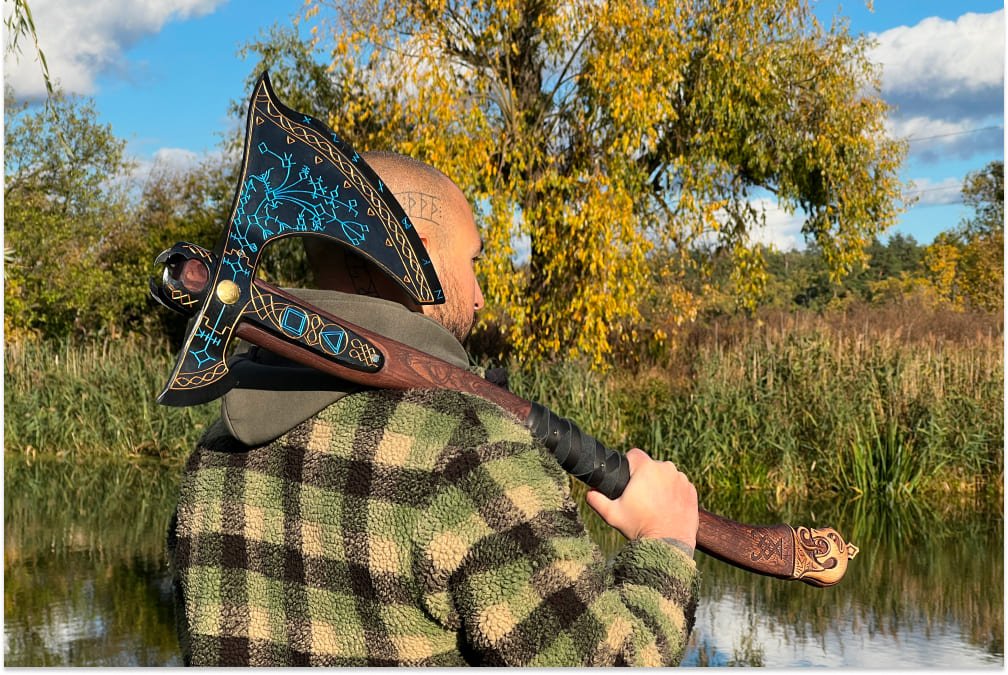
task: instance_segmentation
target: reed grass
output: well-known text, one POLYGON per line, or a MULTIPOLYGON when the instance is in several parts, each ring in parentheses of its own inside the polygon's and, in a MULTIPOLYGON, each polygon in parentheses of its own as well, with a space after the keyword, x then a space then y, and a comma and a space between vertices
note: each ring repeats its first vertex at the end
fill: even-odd
POLYGON ((160 560, 163 555, 165 532, 178 495, 179 471, 163 462, 147 459, 131 462, 100 456, 90 461, 73 461, 50 455, 38 455, 30 460, 11 452, 4 460, 5 480, 4 509, 5 564, 84 552, 91 559, 109 564, 122 564, 124 556, 160 560))
MULTIPOLYGON (((901 318, 877 313, 843 317, 800 314, 702 325, 685 335, 668 362, 641 372, 612 371, 603 375, 569 362, 511 371, 511 389, 570 418, 611 447, 624 450, 636 445, 685 469, 702 493, 731 494, 764 491, 778 504, 792 497, 813 498, 821 494, 868 495, 896 500, 926 495, 970 498, 983 493, 995 504, 1003 496, 1003 341, 1000 323, 977 324, 959 315, 920 321, 920 312, 909 312, 901 318)), ((152 457, 179 463, 219 411, 216 403, 189 408, 167 408, 154 402, 175 357, 163 342, 134 338, 91 344, 21 342, 5 349, 5 448, 9 452, 133 458, 152 457)))
POLYGON ((684 345, 670 362, 646 372, 599 375, 565 364, 511 377, 517 392, 548 404, 615 448, 640 447, 685 469, 703 494, 728 494, 764 490, 777 505, 796 496, 808 499, 824 493, 897 500, 920 496, 972 498, 983 493, 993 505, 1003 496, 1003 343, 999 327, 970 332, 956 319, 946 320, 956 330, 945 334, 917 326, 913 331, 853 320, 841 323, 831 316, 794 315, 736 326, 705 326, 683 341, 684 345))
POLYGON ((213 403, 193 407, 175 408, 158 405, 155 399, 164 384, 174 362, 174 355, 165 342, 135 337, 87 343, 26 341, 6 345, 4 353, 5 380, 4 395, 5 450, 32 455, 74 455, 131 459, 151 457, 174 462, 181 461, 205 428, 217 415, 218 405, 213 403))

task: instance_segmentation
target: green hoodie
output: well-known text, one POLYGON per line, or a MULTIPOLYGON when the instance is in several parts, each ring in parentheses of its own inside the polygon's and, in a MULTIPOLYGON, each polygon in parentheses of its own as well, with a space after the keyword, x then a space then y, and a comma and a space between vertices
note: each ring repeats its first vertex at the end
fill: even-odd
MULTIPOLYGON (((292 362, 253 346, 249 351, 236 357, 229 365, 231 373, 240 383, 222 398, 221 419, 231 436, 248 446, 257 446, 272 441, 349 393, 365 389, 292 362)), ((438 323, 421 314, 412 312, 399 303, 340 292, 308 289, 285 289, 306 302, 368 330, 410 345, 459 367, 469 367, 468 356, 459 341, 438 323)))

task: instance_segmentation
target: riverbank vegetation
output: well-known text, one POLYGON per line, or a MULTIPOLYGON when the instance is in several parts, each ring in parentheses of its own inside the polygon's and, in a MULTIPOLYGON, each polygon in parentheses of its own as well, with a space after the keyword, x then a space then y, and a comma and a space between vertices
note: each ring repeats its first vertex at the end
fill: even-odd
POLYGON ((638 372, 617 371, 598 381, 579 369, 569 367, 520 375, 516 388, 581 421, 586 428, 614 447, 640 446, 684 468, 704 494, 764 493, 772 503, 836 494, 904 499, 989 498, 999 501, 1003 487, 1003 397, 1002 332, 1000 318, 905 304, 880 308, 861 307, 825 314, 764 311, 754 319, 729 318, 694 327, 666 364, 638 372))
MULTIPOLYGON (((641 447, 686 469, 702 494, 756 495, 773 503, 832 495, 940 502, 951 499, 978 499, 996 504, 1003 494, 1003 325, 999 316, 907 302, 880 307, 861 306, 824 313, 763 310, 754 317, 724 317, 693 326, 664 360, 638 369, 612 369, 604 373, 571 363, 510 369, 510 387, 519 394, 545 403, 615 448, 641 447)), ((91 343, 22 341, 5 349, 5 450, 31 457, 56 454, 84 462, 96 457, 181 462, 199 435, 217 415, 217 402, 191 408, 167 408, 154 403, 175 356, 163 341, 130 337, 91 343)))
POLYGON ((177 408, 158 405, 155 400, 176 358, 166 341, 132 336, 85 342, 23 340, 5 347, 4 431, 6 451, 24 454, 30 459, 38 455, 59 455, 85 462, 96 458, 134 460, 153 458, 170 462, 180 462, 203 430, 217 416, 217 404, 177 408))

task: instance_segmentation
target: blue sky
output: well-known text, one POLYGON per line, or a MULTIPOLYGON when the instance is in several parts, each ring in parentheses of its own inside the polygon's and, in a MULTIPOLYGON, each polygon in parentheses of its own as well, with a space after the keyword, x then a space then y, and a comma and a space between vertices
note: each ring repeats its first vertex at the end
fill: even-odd
MULTIPOLYGON (((66 90, 93 97, 102 121, 111 124, 115 133, 128 141, 128 152, 145 167, 156 161, 185 162, 198 155, 214 151, 224 131, 239 123, 228 113, 232 102, 247 98, 245 82, 253 63, 238 56, 239 48, 278 22, 288 24, 302 3, 251 0, 34 0, 30 2, 50 71, 66 90)), ((920 243, 929 243, 937 232, 954 226, 969 212, 960 204, 959 191, 964 175, 1004 156, 1004 4, 985 0, 943 1, 875 1, 872 13, 862 0, 812 2, 818 16, 827 23, 837 12, 849 19, 852 32, 872 34, 880 41, 873 55, 883 66, 883 97, 898 107, 890 121, 893 135, 910 139, 910 152, 900 176, 915 183, 919 201, 901 219, 894 231, 913 235, 920 243)), ((29 47, 20 60, 5 59, 5 80, 20 98, 37 99, 41 92, 41 78, 29 47)), ((800 218, 770 208, 762 239, 786 249, 800 244, 800 218)), ((4 2, 5 14, 12 3, 4 2)))

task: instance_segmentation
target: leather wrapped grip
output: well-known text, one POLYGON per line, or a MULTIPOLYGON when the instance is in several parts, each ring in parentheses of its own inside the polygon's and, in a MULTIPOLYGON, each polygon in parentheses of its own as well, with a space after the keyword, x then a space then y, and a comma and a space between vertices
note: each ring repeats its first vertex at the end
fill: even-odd
POLYGON ((553 454, 564 470, 591 487, 612 499, 620 497, 629 479, 629 465, 625 456, 604 446, 595 438, 585 433, 575 424, 569 420, 556 415, 546 407, 531 401, 531 409, 524 423, 535 439, 541 442, 553 454))

